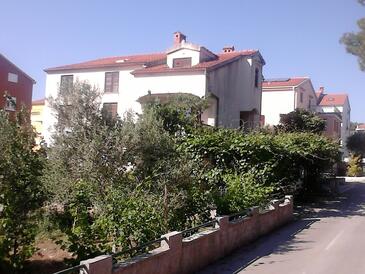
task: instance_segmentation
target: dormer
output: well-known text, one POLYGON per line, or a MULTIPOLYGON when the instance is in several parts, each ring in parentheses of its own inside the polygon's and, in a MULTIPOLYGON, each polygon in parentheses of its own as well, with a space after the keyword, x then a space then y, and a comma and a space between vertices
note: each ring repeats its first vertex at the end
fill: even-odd
POLYGON ((196 65, 203 62, 215 60, 219 57, 204 47, 194 44, 186 42, 186 36, 180 32, 175 32, 173 36, 173 47, 167 50, 167 63, 168 67, 173 68, 187 68, 196 65))

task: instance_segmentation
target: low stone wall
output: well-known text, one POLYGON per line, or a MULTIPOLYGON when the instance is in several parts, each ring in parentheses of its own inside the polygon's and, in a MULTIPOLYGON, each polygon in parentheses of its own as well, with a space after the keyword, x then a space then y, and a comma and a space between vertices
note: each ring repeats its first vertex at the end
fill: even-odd
POLYGON ((214 228, 195 234, 188 238, 183 239, 181 232, 172 232, 162 236, 168 238, 168 243, 162 242, 161 247, 153 250, 150 253, 135 257, 125 262, 115 265, 112 269, 112 261, 110 256, 100 256, 80 263, 86 265, 90 274, 178 274, 193 273, 249 243, 261 236, 290 221, 293 216, 293 201, 292 196, 286 196, 283 204, 276 200, 272 202, 270 208, 262 212, 257 208, 253 208, 251 216, 242 218, 235 221, 230 222, 228 216, 218 217, 218 225, 214 228))

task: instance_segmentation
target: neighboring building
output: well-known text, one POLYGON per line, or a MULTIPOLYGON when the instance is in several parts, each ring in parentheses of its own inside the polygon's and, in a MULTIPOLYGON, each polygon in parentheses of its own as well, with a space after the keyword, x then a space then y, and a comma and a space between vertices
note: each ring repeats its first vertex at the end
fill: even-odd
POLYGON ((286 114, 293 111, 298 108, 310 110, 314 110, 317 103, 316 98, 315 91, 309 77, 295 77, 293 78, 269 79, 264 81, 262 88, 262 113, 265 125, 275 125, 279 124, 281 114, 286 114))
POLYGON ((340 140, 342 135, 341 136, 342 110, 335 108, 330 108, 322 106, 318 108, 317 104, 320 103, 317 99, 317 95, 309 77, 293 77, 293 78, 289 78, 265 80, 263 83, 262 106, 262 113, 266 125, 275 125, 279 124, 281 115, 291 112, 298 108, 304 109, 317 112, 317 115, 326 121, 326 128, 324 132, 324 135, 335 140, 340 140))
MULTIPOLYGON (((187 93, 208 98, 210 106, 202 115, 203 122, 212 126, 237 127, 241 126, 250 127, 260 124, 261 102, 262 68, 265 62, 259 51, 255 50, 236 51, 233 47, 225 47, 221 53, 216 54, 204 47, 187 42, 184 34, 176 31, 173 38, 173 46, 164 53, 159 53, 125 56, 106 58, 75 64, 46 69, 47 76, 46 81, 46 97, 56 97, 60 86, 78 80, 86 80, 100 89, 102 93, 102 103, 114 116, 117 112, 120 116, 126 111, 131 109, 136 112, 141 112, 141 106, 138 99, 146 95, 158 97, 168 94, 187 93)), ((50 141, 50 133, 55 122, 52 112, 46 100, 45 109, 45 118, 44 123, 46 140, 50 141)))
POLYGON ((355 130, 357 132, 365 132, 365 124, 358 124, 355 130))
POLYGON ((337 112, 329 113, 318 113, 316 114, 324 120, 325 120, 326 125, 323 134, 328 137, 336 141, 340 142, 341 138, 341 129, 342 117, 340 111, 335 111, 337 112))
POLYGON ((23 105, 29 110, 31 109, 32 94, 33 86, 36 82, 32 78, 1 54, 0 55, 0 108, 4 109, 13 115, 15 113, 20 110, 23 105))
POLYGON ((37 134, 36 143, 38 144, 42 141, 43 137, 43 117, 44 111, 45 99, 39 99, 41 100, 36 100, 32 102, 31 117, 31 123, 35 130, 37 134))
POLYGON ((341 117, 341 134, 340 143, 342 146, 344 154, 344 158, 348 156, 348 153, 345 145, 346 141, 350 134, 350 115, 351 109, 349 99, 347 94, 324 94, 324 88, 320 87, 319 91, 316 93, 318 106, 317 107, 317 112, 325 114, 335 114, 340 113, 341 117))

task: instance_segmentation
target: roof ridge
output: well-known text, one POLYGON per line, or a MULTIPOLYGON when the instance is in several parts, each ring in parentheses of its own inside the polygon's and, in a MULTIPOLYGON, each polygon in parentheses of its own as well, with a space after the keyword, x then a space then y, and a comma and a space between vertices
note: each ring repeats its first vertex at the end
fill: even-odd
POLYGON ((36 81, 23 70, 16 65, 11 61, 4 55, 1 53, 0 52, 0 57, 2 57, 3 58, 13 66, 22 73, 23 73, 26 78, 30 79, 33 83, 34 84, 36 84, 36 81))
POLYGON ((348 96, 348 93, 344 92, 346 93, 323 93, 323 95, 327 95, 331 96, 335 95, 336 96, 345 96, 343 95, 348 96))

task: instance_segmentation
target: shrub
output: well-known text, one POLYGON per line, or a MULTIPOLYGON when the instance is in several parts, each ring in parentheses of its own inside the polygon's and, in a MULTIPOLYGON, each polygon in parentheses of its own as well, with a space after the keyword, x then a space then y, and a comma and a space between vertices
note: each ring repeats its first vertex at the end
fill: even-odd
POLYGON ((361 156, 357 156, 352 154, 349 159, 347 174, 348 176, 353 177, 362 176, 362 169, 361 165, 362 161, 362 157, 361 156))
POLYGON ((269 202, 270 198, 270 193, 271 195, 275 187, 262 185, 255 173, 248 172, 243 174, 228 174, 223 177, 223 179, 226 185, 226 193, 223 195, 221 203, 218 204, 218 211, 222 214, 226 214, 239 212, 254 206, 263 206, 269 202))
POLYGON ((9 263, 13 269, 17 269, 22 268, 25 260, 32 255, 35 250, 34 241, 37 228, 36 211, 40 209, 45 199, 45 192, 40 180, 42 173, 44 163, 44 159, 42 150, 36 150, 34 140, 35 134, 30 124, 29 117, 29 113, 23 110, 17 116, 15 120, 10 119, 6 113, 0 110, 0 194, 0 259, 4 262, 9 263))

